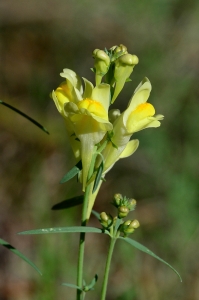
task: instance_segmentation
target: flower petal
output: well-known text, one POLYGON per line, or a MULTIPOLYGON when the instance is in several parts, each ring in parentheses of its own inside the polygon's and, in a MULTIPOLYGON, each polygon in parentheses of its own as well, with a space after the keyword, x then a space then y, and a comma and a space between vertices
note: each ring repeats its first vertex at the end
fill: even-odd
POLYGON ((73 86, 78 89, 82 94, 83 90, 83 87, 81 81, 81 79, 73 70, 65 68, 61 74, 60 72, 60 76, 69 80, 72 85, 73 86))
POLYGON ((91 99, 95 100, 96 101, 100 102, 106 111, 107 113, 110 103, 110 85, 106 84, 100 84, 94 88, 92 92, 91 99))
POLYGON ((83 95, 83 99, 87 98, 91 98, 91 95, 94 87, 92 83, 86 79, 87 78, 82 77, 85 85, 85 87, 83 95))
POLYGON ((139 145, 139 140, 136 139, 134 140, 129 141, 125 148, 119 157, 119 159, 125 158, 131 156, 137 149, 139 145))
MULTIPOLYGON (((150 95, 152 88, 151 84, 148 78, 144 78, 143 80, 138 86, 134 92, 134 93, 130 100, 128 107, 126 111, 130 112, 134 110, 140 104, 145 103, 148 99, 150 95)), ((127 112, 126 114, 128 114, 127 112)))

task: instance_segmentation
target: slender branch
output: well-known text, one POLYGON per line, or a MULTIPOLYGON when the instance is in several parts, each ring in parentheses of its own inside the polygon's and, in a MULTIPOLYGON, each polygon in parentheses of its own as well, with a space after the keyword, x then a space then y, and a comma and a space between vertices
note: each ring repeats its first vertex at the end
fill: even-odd
POLYGON ((114 248, 117 237, 112 237, 110 243, 107 259, 106 264, 104 275, 103 284, 102 289, 101 300, 105 300, 106 298, 106 294, 107 290, 108 280, 110 268, 111 261, 114 248))

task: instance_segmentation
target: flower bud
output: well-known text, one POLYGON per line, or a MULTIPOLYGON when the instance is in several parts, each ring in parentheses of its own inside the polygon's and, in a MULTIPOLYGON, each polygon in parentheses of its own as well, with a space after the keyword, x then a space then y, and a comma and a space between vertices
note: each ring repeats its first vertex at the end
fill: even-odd
POLYGON ((122 44, 118 45, 120 46, 114 46, 110 48, 111 52, 112 52, 111 61, 113 62, 119 57, 123 55, 128 53, 127 51, 127 47, 122 44))
POLYGON ((122 56, 118 58, 117 62, 117 66, 121 65, 120 66, 123 64, 124 66, 126 65, 134 67, 137 63, 138 64, 139 61, 137 56, 135 55, 127 54, 126 54, 122 55, 122 56))
POLYGON ((123 199, 122 195, 118 193, 119 194, 115 194, 114 197, 114 203, 113 203, 116 207, 120 206, 121 202, 122 198, 123 199))
POLYGON ((127 51, 127 47, 122 44, 121 44, 115 48, 114 51, 116 53, 122 52, 124 54, 129 53, 127 51))
POLYGON ((112 99, 112 103, 113 103, 121 91, 127 79, 128 79, 132 72, 135 65, 138 64, 139 61, 137 56, 126 53, 118 58, 115 62, 114 76, 115 82, 116 80, 114 94, 112 99))
POLYGON ((129 226, 130 226, 130 227, 135 229, 139 227, 140 225, 139 221, 135 219, 136 220, 133 220, 129 226))
POLYGON ((112 109, 108 111, 110 112, 108 114, 109 118, 109 120, 111 123, 115 123, 114 122, 120 115, 121 114, 119 109, 112 109))
POLYGON ((108 71, 110 63, 110 59, 108 55, 103 50, 95 49, 93 52, 93 56, 95 60, 94 66, 96 71, 96 85, 99 85, 101 82, 102 78, 108 71))
POLYGON ((129 199, 128 203, 128 207, 130 211, 134 210, 136 205, 136 200, 134 199, 129 199))
POLYGON ((112 225, 113 221, 113 217, 109 215, 108 215, 104 212, 103 211, 100 215, 100 222, 104 228, 108 228, 112 225))
POLYGON ((109 218, 107 214, 104 212, 103 211, 100 215, 101 222, 102 221, 103 221, 107 222, 109 218))
POLYGON ((120 206, 118 209, 118 216, 119 218, 123 218, 127 216, 129 212, 129 209, 128 208, 124 206, 120 206))
POLYGON ((120 229, 120 231, 124 233, 125 237, 126 236, 129 234, 133 233, 135 229, 139 227, 140 225, 138 221, 139 220, 127 220, 129 221, 125 221, 122 225, 120 229))

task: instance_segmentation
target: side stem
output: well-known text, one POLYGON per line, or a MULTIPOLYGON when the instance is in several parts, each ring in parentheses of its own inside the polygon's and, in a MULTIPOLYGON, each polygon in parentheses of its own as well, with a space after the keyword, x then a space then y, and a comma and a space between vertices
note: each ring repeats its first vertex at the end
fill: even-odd
POLYGON ((107 289, 108 283, 108 279, 110 270, 110 266, 113 252, 115 244, 117 238, 112 237, 110 243, 107 259, 106 264, 104 275, 102 290, 101 296, 101 300, 105 300, 106 298, 107 289))

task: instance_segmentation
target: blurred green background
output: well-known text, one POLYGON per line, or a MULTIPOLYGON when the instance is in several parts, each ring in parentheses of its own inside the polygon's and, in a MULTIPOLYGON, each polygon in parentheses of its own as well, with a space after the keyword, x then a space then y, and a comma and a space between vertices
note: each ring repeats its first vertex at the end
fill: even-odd
MULTIPOLYGON (((154 86, 149 100, 156 107, 156 112, 166 116, 159 129, 150 129, 139 132, 134 136, 140 140, 140 147, 132 157, 119 161, 108 174, 95 204, 95 210, 116 213, 110 203, 114 193, 119 192, 127 196, 137 198, 137 208, 131 217, 140 220, 141 226, 132 237, 146 246, 175 267, 180 272, 184 283, 180 283, 176 275, 165 265, 125 244, 118 242, 113 259, 107 300, 177 300, 199 300, 199 216, 199 186, 198 182, 199 170, 198 146, 199 124, 199 1, 172 0, 152 1, 112 0, 106 1, 38 0, 0 0, 0 99, 18 108, 44 125, 50 132, 49 136, 4 106, 0 106, 0 237, 11 243, 32 260, 44 273, 42 278, 27 264, 4 248, 0 246, 0 300, 43 300, 74 299, 75 291, 59 285, 63 282, 75 283, 78 242, 78 236, 74 234, 37 236, 16 236, 17 232, 30 229, 47 227, 79 225, 81 211, 81 207, 60 211, 52 211, 51 207, 59 201, 81 194, 81 187, 74 180, 63 185, 59 184, 60 179, 73 166, 74 161, 67 138, 64 123, 49 95, 50 91, 58 86, 62 80, 58 74, 64 68, 71 68, 79 74, 93 81, 94 77, 90 69, 93 65, 92 52, 96 47, 101 49, 122 43, 128 47, 129 52, 138 56, 140 60, 131 77, 133 82, 128 83, 116 102, 115 107, 124 110, 135 88, 146 75, 154 86)), ((99 299, 108 241, 107 237, 91 234, 87 236, 86 273, 85 280, 90 281, 96 273, 100 275, 95 291, 88 294, 88 299, 99 299)), ((99 226, 93 216, 89 224, 99 226)))

